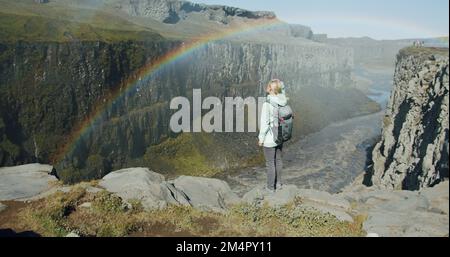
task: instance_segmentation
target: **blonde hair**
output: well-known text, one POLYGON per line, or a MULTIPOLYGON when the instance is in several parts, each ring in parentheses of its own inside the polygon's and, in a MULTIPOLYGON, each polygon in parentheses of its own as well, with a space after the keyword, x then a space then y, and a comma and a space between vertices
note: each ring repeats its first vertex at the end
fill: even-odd
POLYGON ((277 95, 282 93, 282 82, 278 79, 272 79, 268 84, 266 90, 268 92, 272 92, 273 89, 273 93, 275 93, 277 95))

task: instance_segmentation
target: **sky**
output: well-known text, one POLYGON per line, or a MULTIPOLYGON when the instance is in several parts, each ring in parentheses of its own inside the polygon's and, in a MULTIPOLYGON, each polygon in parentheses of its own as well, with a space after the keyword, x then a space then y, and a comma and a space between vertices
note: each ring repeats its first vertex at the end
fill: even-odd
POLYGON ((444 0, 191 0, 192 2, 233 6, 254 11, 261 10, 274 11, 279 19, 289 23, 306 25, 311 27, 315 34, 324 33, 331 37, 357 37, 368 36, 375 39, 403 39, 448 36, 449 32, 449 0, 444 0))

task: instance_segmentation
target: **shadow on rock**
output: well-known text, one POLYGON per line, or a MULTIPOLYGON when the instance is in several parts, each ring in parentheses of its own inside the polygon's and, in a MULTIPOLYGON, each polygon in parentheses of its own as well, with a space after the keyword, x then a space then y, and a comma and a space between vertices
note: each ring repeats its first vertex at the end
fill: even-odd
POLYGON ((366 149, 366 161, 364 171, 365 172, 363 180, 363 185, 369 187, 373 186, 372 178, 374 173, 373 166, 374 164, 372 156, 373 155, 373 151, 377 144, 381 139, 381 137, 377 137, 371 145, 367 148, 366 149))

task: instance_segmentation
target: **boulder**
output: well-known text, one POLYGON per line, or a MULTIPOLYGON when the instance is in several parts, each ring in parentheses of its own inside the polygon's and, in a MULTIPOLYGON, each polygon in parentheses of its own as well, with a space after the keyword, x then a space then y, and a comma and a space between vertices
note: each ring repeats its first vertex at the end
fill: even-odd
POLYGON ((172 181, 165 181, 165 177, 157 173, 153 172, 146 168, 132 168, 113 172, 107 175, 99 182, 99 186, 110 192, 114 193, 126 201, 133 200, 139 200, 146 209, 160 209, 165 207, 170 204, 177 205, 187 205, 204 210, 221 212, 227 209, 229 205, 240 202, 240 200, 236 194, 232 192, 227 183, 218 179, 182 176, 172 181))
POLYGON ((165 178, 160 174, 153 172, 146 168, 130 168, 112 172, 105 176, 99 183, 99 185, 108 191, 114 193, 126 201, 131 200, 139 200, 145 209, 158 209, 166 207, 169 204, 188 204, 187 200, 180 196, 179 192, 173 192, 174 188, 170 188, 165 182, 165 178), (177 199, 172 195, 178 195, 177 199))
POLYGON ((162 182, 163 186, 168 188, 171 193, 171 195, 175 200, 176 202, 181 204, 184 205, 193 205, 189 202, 188 197, 185 193, 181 191, 174 187, 174 185, 168 182, 162 182))
POLYGON ((21 200, 36 196, 50 189, 52 185, 50 184, 59 180, 56 177, 52 175, 53 171, 53 167, 49 165, 37 164, 28 164, 26 165, 0 168, 0 201, 21 200))
POLYGON ((225 210, 229 205, 238 203, 240 201, 238 197, 231 189, 227 183, 221 180, 216 179, 186 176, 181 176, 171 182, 172 185, 180 192, 187 197, 187 199, 193 207, 206 210, 219 211, 225 210))

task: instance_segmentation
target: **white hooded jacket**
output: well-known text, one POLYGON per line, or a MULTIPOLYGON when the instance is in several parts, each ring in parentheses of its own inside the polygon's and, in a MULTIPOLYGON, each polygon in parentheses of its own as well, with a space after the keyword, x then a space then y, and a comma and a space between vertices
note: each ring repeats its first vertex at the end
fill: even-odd
POLYGON ((287 106, 287 96, 283 93, 275 96, 269 95, 267 98, 268 102, 265 102, 262 107, 261 116, 259 139, 260 144, 262 143, 264 147, 272 148, 278 146, 275 142, 271 127, 274 123, 274 113, 275 107, 271 103, 277 104, 281 106, 287 106))

